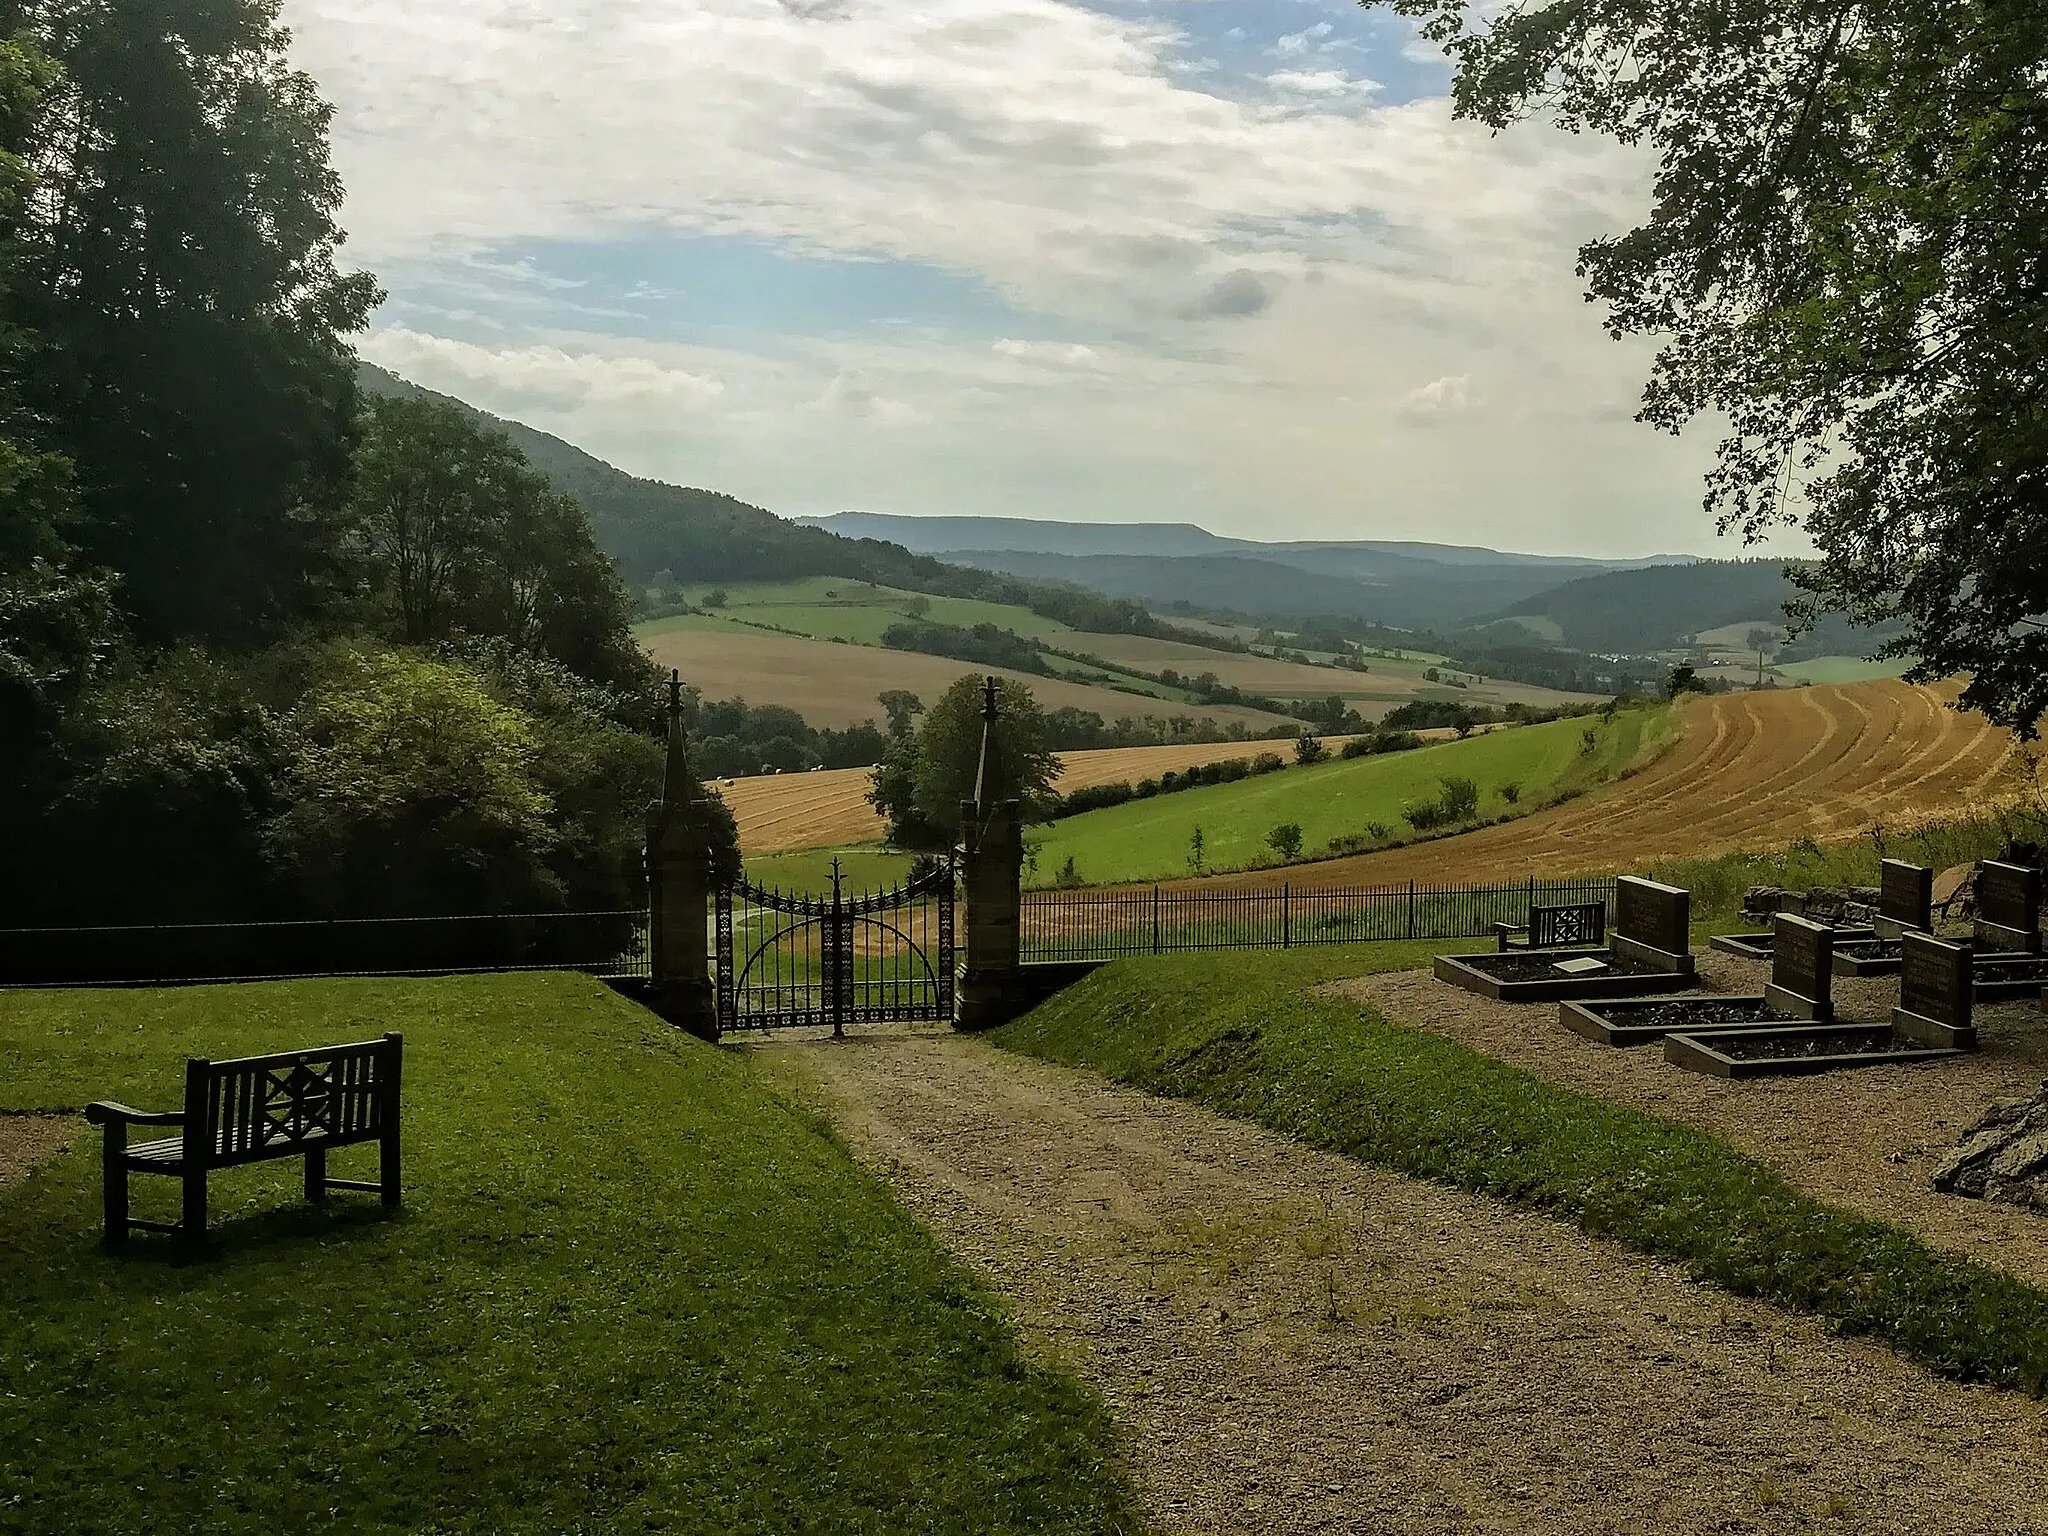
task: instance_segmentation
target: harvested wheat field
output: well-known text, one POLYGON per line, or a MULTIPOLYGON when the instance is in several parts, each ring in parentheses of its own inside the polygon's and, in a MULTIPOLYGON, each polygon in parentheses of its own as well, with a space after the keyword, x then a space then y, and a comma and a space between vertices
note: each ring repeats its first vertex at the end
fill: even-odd
POLYGON ((2015 742, 2008 732, 1950 707, 1956 688, 1922 687, 1887 681, 1720 695, 1687 704, 1676 744, 1645 770, 1583 798, 1507 823, 1408 848, 1198 882, 1205 889, 1254 888, 1292 884, 1459 883, 1626 869, 1656 859, 1778 847, 1807 836, 1823 841, 1852 838, 1881 821, 1898 828, 2009 798, 2018 788, 2015 742))
MULTIPOLYGON (((866 800, 871 778, 869 769, 857 768, 742 778, 712 784, 735 815, 743 854, 756 855, 880 841, 887 827, 866 800)), ((1122 780, 1136 780, 1215 761, 1249 757, 1268 751, 1291 755, 1292 743, 1283 740, 1173 745, 1070 752, 1061 755, 1062 771, 1056 786, 1063 791, 1122 780)), ((1330 737, 1325 742, 1335 752, 1349 737, 1330 737)))

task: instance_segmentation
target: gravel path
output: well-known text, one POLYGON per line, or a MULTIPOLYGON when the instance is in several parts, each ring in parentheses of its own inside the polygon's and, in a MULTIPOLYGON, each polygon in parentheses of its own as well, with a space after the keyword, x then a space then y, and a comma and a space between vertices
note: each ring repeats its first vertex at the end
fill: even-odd
POLYGON ((1149 1097, 961 1037, 904 1034, 766 1048, 763 1054, 1013 1307, 1030 1346, 1069 1362, 1103 1392, 1132 1436, 1132 1460, 1152 1518, 1168 1532, 1575 1533, 1836 1531, 1926 1534, 2048 1532, 2048 1412, 2030 1400, 1946 1384, 1878 1346, 1833 1338, 1817 1323, 1691 1285, 1673 1270, 1534 1215, 1362 1167, 1184 1103, 1149 1097))
MULTIPOLYGON (((2048 1076, 2048 1020, 2029 1002, 1981 1006, 1975 1013, 1982 1051, 1949 1061, 1912 1066, 1860 1068, 1807 1077, 1730 1082, 1666 1065, 1660 1043, 1621 1050, 1584 1040, 1559 1024, 1556 1004, 1513 1005, 1493 1002, 1418 972, 1402 972, 1335 983, 1327 991, 1374 1005, 1393 1021, 1444 1034, 1547 1080, 1703 1128, 1785 1173, 1801 1189, 1836 1204, 1909 1227, 1939 1247, 1996 1265, 2048 1287, 2048 1220, 2013 1206, 1936 1194, 1930 1184, 1933 1166, 1994 1097, 2034 1093, 2048 1076)), ((1843 1021, 1885 1023, 1899 992, 1895 978, 1835 979, 1833 998, 1843 1021)), ((1698 957, 1704 992, 1761 993, 1770 965, 1706 950, 1698 957)))

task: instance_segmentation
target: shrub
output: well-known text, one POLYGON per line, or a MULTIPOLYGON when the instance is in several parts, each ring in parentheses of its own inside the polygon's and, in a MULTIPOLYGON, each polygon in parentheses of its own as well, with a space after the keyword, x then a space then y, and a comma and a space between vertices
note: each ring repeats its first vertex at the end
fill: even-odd
POLYGON ((1479 801, 1479 790, 1475 781, 1468 777, 1446 776, 1440 779, 1439 801, 1446 820, 1452 822, 1466 820, 1475 814, 1479 801))
POLYGON ((1297 764, 1304 766, 1316 764, 1324 760, 1328 751, 1319 737, 1305 731, 1295 741, 1295 755, 1297 764))
POLYGON ((1403 817, 1416 831, 1421 832, 1433 830, 1445 824, 1448 819, 1439 801, 1431 800, 1403 809, 1403 817))
POLYGON ((1303 843, 1303 833, 1300 824, 1291 822, 1277 825, 1267 833, 1266 842, 1284 861, 1291 862, 1300 856, 1303 843))
POLYGON ((1077 889, 1083 884, 1083 880, 1077 868, 1075 857, 1069 853, 1056 875, 1054 883, 1059 889, 1077 889))
POLYGON ((1250 760, 1249 772, 1254 775, 1260 775, 1280 770, 1286 766, 1284 761, 1277 753, 1263 751, 1250 760))
POLYGON ((1499 786, 1499 794, 1503 802, 1512 805, 1519 801, 1521 787, 1518 782, 1510 781, 1499 786))

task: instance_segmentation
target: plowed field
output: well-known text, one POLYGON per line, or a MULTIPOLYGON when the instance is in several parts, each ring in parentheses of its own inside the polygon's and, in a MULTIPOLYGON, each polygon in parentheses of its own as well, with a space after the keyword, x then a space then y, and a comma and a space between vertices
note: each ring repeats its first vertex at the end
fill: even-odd
POLYGON ((1436 885, 1627 869, 1657 858, 1779 847, 1806 835, 1822 841, 1851 838, 1881 820, 1897 827, 2009 798, 2016 788, 2013 740, 2006 731, 1948 707, 1957 690, 1878 682, 1720 695, 1688 705, 1680 741, 1651 768, 1605 789, 1525 818, 1442 840, 1376 854, 1198 882, 1204 888, 1258 888, 1282 883, 1348 885, 1417 881, 1436 885))
MULTIPOLYGON (((712 784, 737 818, 742 851, 750 855, 878 841, 886 826, 866 800, 871 772, 859 768, 744 778, 712 784)), ((1293 746, 1287 741, 1256 741, 1082 751, 1063 754, 1058 788, 1063 791, 1121 780, 1136 780, 1214 761, 1250 757, 1267 750, 1290 756, 1293 746)), ((1335 752, 1347 738, 1331 737, 1325 743, 1335 752)))

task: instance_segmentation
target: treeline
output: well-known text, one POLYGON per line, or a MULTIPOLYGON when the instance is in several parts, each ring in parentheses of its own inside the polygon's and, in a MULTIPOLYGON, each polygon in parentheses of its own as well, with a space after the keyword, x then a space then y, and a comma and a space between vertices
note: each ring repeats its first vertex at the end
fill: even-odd
POLYGON ((361 398, 349 344, 381 297, 372 278, 338 267, 340 186, 327 160, 328 109, 287 62, 287 39, 264 0, 221 0, 201 8, 42 4, 15 5, 0 58, 0 824, 9 856, 0 923, 26 925, 617 907, 639 900, 641 822, 659 780, 655 676, 628 634, 629 599, 580 506, 468 411, 419 399, 361 398))

